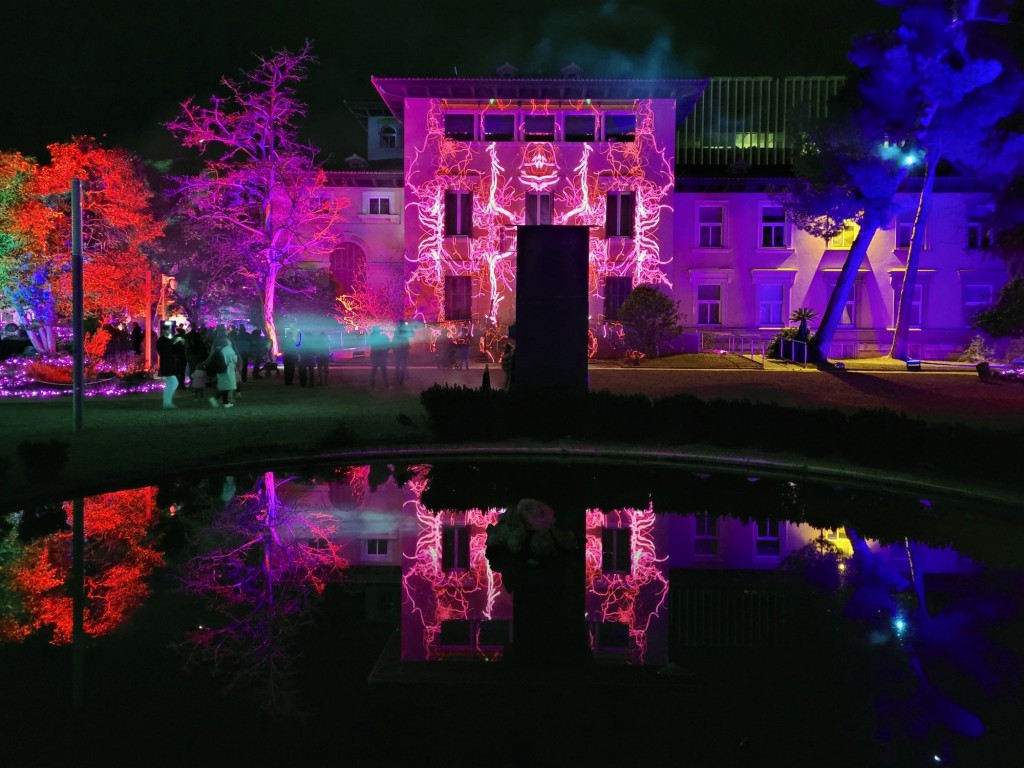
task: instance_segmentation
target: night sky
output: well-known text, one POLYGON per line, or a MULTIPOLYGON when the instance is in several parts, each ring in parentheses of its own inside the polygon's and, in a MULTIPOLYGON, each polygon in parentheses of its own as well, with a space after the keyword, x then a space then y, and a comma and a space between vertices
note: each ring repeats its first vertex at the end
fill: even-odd
POLYGON ((157 2, 150 0, 14 0, 4 9, 6 40, 0 51, 4 75, 0 149, 16 149, 46 160, 45 145, 77 135, 94 135, 109 145, 122 145, 149 159, 173 158, 185 154, 161 125, 176 114, 178 102, 192 95, 205 102, 221 78, 255 66, 256 56, 282 48, 297 49, 308 37, 319 60, 299 92, 309 105, 303 136, 321 149, 327 167, 338 167, 353 151, 365 155, 365 138, 344 103, 376 100, 369 76, 490 76, 506 60, 519 67, 521 76, 555 77, 572 60, 585 69, 584 77, 665 78, 737 75, 847 74, 850 35, 895 25, 895 14, 872 0, 644 0, 554 0, 539 4, 499 0, 478 2, 387 0, 184 0, 157 2), (539 6, 545 9, 531 14, 522 9, 539 6))

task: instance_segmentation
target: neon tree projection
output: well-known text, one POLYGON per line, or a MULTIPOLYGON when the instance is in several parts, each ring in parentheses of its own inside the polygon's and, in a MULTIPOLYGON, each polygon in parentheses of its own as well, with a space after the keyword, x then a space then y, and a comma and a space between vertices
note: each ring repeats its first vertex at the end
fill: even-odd
MULTIPOLYGON (((426 321, 449 321, 444 294, 446 276, 472 277, 474 304, 483 305, 487 327, 506 325, 512 318, 502 310, 515 289, 515 227, 526 223, 525 194, 534 192, 553 196, 552 224, 590 226, 594 232, 590 239, 591 295, 599 299, 602 282, 609 276, 630 277, 633 284, 671 284, 663 268, 670 260, 661 256, 656 232, 675 182, 671 160, 656 140, 651 100, 636 100, 631 107, 637 121, 634 142, 466 142, 445 137, 444 115, 452 106, 447 100, 432 100, 426 115, 426 135, 410 160, 407 186, 409 203, 419 228, 406 281, 406 293, 415 315, 426 321), (632 237, 604 237, 607 193, 628 192, 635 196, 632 237), (471 237, 452 237, 445 232, 445 192, 468 192, 472 200, 471 237)), ((530 104, 532 114, 549 114, 554 108, 598 112, 597 107, 578 102, 555 105, 547 101, 530 104)), ((495 102, 487 110, 502 112, 516 108, 511 102, 495 102)))

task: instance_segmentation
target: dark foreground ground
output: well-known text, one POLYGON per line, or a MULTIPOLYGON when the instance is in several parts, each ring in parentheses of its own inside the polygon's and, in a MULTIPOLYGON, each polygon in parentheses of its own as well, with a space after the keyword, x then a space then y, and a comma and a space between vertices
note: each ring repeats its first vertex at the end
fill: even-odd
MULTIPOLYGON (((479 386, 484 368, 477 363, 468 371, 441 370, 430 366, 412 367, 406 386, 370 391, 368 367, 346 363, 332 369, 328 387, 285 387, 280 377, 246 382, 234 409, 215 409, 183 388, 175 394, 176 410, 163 411, 159 393, 84 400, 84 430, 74 433, 71 398, 36 401, 0 399, 0 474, 7 468, 0 505, 4 507, 74 491, 95 491, 231 462, 255 462, 269 458, 291 458, 352 449, 431 447, 433 440, 418 394, 435 383, 479 386), (17 450, 24 441, 68 443, 63 463, 60 445, 54 446, 52 465, 43 477, 29 477, 17 450)), ((998 430, 997 440, 1005 438, 1008 450, 1016 450, 1024 430, 1024 385, 1012 383, 986 384, 970 372, 883 372, 849 371, 837 374, 795 368, 778 370, 625 368, 611 365, 591 367, 590 389, 660 396, 683 392, 707 399, 746 400, 807 408, 834 407, 846 410, 886 408, 925 420, 958 422, 998 430)), ((493 386, 501 386, 502 372, 491 370, 493 386)), ((636 446, 644 446, 644 435, 636 435, 636 446)))

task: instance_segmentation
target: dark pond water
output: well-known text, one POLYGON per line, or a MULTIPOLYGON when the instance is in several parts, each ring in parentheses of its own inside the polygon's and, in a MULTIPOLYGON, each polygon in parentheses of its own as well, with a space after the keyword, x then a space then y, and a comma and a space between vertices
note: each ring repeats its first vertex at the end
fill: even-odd
POLYGON ((76 765, 354 764, 629 765, 1001 766, 1016 764, 1019 729, 1024 719, 1024 529, 1015 510, 847 487, 679 468, 604 466, 595 464, 464 461, 432 464, 374 464, 195 478, 84 499, 81 579, 74 578, 73 503, 59 503, 7 513, 0 522, 0 642, 5 766, 76 765), (77 610, 74 596, 80 582, 85 599, 77 610))

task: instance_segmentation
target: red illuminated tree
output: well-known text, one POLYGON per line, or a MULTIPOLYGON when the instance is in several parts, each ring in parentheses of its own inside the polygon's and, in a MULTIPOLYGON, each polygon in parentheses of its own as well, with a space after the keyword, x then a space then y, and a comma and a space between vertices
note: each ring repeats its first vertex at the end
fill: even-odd
POLYGON ((241 273, 259 304, 263 325, 276 350, 277 342, 275 319, 279 290, 303 292, 312 288, 292 266, 325 257, 338 243, 335 225, 340 219, 341 201, 325 194, 326 175, 316 161, 317 149, 299 141, 297 121, 305 115, 305 106, 298 98, 294 87, 305 78, 306 67, 314 61, 308 41, 299 53, 283 50, 261 59, 258 67, 243 74, 240 80, 221 79, 227 96, 211 96, 209 106, 199 106, 190 99, 183 102, 180 116, 166 126, 187 147, 198 148, 206 159, 201 174, 178 178, 178 191, 185 216, 204 223, 210 236, 241 257, 241 273))
MULTIPOLYGON (((157 520, 155 509, 156 487, 148 487, 88 497, 84 502, 85 552, 86 571, 84 628, 87 634, 94 637, 108 633, 125 622, 149 593, 148 578, 163 561, 163 557, 155 548, 149 534, 157 520)), ((18 597, 17 610, 9 610, 5 622, 0 625, 0 638, 18 639, 42 628, 51 629, 53 644, 71 643, 73 622, 73 596, 67 588, 72 562, 71 505, 67 502, 68 529, 29 542, 3 570, 4 586, 0 593, 18 597)))
POLYGON ((50 144, 51 163, 39 166, 19 156, 8 155, 2 165, 0 184, 11 193, 10 204, 0 214, 0 223, 8 238, 2 255, 4 295, 29 326, 31 342, 41 351, 52 354, 57 350, 53 327, 71 315, 71 182, 75 177, 83 182, 84 307, 86 314, 102 320, 112 316, 141 313, 146 305, 143 287, 149 266, 145 250, 162 235, 162 225, 152 213, 152 196, 139 160, 125 150, 104 148, 91 138, 77 137, 67 144, 50 144))

